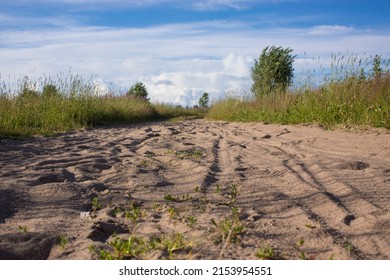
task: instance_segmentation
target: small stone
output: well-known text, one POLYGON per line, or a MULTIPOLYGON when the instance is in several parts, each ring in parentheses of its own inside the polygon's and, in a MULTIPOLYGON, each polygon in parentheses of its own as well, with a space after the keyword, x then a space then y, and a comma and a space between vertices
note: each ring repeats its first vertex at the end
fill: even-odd
POLYGON ((90 216, 90 212, 80 212, 80 217, 81 219, 85 219, 90 218, 88 219, 92 218, 90 216))

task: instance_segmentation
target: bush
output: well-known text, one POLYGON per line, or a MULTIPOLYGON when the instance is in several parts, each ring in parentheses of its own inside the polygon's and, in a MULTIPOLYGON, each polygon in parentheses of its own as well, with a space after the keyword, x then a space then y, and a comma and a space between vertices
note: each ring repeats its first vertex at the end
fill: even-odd
POLYGON ((292 82, 294 68, 292 66, 295 56, 291 56, 292 48, 285 48, 272 46, 264 48, 258 60, 255 60, 255 64, 252 68, 252 78, 254 83, 252 87, 253 93, 257 96, 270 94, 277 91, 285 91, 292 82))
POLYGON ((127 95, 131 97, 140 98, 147 100, 148 93, 146 87, 143 83, 139 82, 137 82, 127 91, 127 95))
POLYGON ((209 100, 209 96, 207 92, 205 92, 199 100, 199 107, 203 108, 207 108, 208 106, 209 100))
POLYGON ((56 86, 52 84, 47 84, 43 87, 42 96, 43 98, 58 97, 59 95, 59 94, 58 90, 56 86))

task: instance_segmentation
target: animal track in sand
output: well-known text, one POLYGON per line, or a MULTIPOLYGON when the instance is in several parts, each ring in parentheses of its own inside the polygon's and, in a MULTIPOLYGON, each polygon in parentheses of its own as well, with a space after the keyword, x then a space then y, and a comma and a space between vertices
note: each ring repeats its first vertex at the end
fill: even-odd
MULTIPOLYGON (((318 259, 327 259, 331 256, 340 259, 390 259, 390 205, 389 134, 352 133, 340 131, 326 131, 317 127, 276 125, 255 123, 234 123, 195 120, 185 122, 133 124, 128 126, 90 129, 48 138, 43 137, 20 141, 12 140, 2 141, 0 148, 0 257, 17 258, 86 259, 95 257, 87 248, 94 244, 97 248, 108 249, 110 241, 118 237, 128 240, 129 235, 145 238, 157 237, 161 239, 182 233, 193 246, 191 253, 179 250, 173 254, 175 258, 209 259, 226 258, 255 259, 258 248, 268 243, 285 259, 299 258, 297 248, 307 256, 318 259), (242 233, 236 242, 224 242, 223 227, 230 223, 242 226, 242 233), (61 235, 69 236, 69 243, 63 251, 53 242, 61 235), (25 234, 18 231, 18 226, 27 230, 26 239, 16 239, 25 234), (31 246, 34 241, 42 251, 42 255, 31 246), (87 218, 81 219, 80 212, 88 213, 87 218), (92 211, 93 203, 101 209, 92 211), (297 239, 305 240, 297 247, 297 239)), ((160 252, 139 257, 163 258, 168 256, 160 252)))

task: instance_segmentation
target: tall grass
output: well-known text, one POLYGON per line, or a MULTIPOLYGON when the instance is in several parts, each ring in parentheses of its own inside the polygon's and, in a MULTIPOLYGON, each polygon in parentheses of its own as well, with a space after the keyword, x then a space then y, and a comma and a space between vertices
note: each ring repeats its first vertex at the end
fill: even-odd
POLYGON ((29 82, 28 78, 19 79, 14 86, 7 86, 3 81, 0 91, 0 138, 13 137, 24 137, 38 134, 43 135, 51 135, 57 132, 62 132, 80 128, 92 126, 135 122, 168 118, 198 114, 194 111, 172 106, 160 104, 155 105, 142 98, 133 98, 126 96, 117 96, 102 92, 90 81, 85 81, 79 76, 70 74, 55 81, 51 79, 41 80, 38 84, 29 82))
POLYGON ((347 59, 347 65, 337 57, 333 57, 333 61, 329 73, 323 76, 324 81, 321 86, 314 87, 306 85, 286 92, 275 92, 268 95, 259 96, 255 99, 244 101, 240 98, 230 97, 215 103, 209 111, 206 117, 216 120, 241 121, 259 121, 271 123, 293 124, 300 123, 308 123, 319 124, 327 128, 332 128, 338 125, 349 126, 370 126, 390 128, 390 76, 387 72, 379 76, 364 73, 366 69, 362 67, 363 63, 355 57, 347 59))

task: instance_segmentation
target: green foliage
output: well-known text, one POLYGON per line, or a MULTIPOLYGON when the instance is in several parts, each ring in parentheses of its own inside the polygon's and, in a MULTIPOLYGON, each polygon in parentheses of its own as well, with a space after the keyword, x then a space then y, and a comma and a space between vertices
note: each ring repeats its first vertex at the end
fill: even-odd
POLYGON ((127 95, 131 97, 143 99, 147 100, 148 94, 146 87, 143 83, 139 82, 137 82, 127 91, 127 95))
POLYGON ((209 95, 206 91, 199 100, 199 107, 203 108, 207 108, 208 107, 209 99, 209 95))
POLYGON ((272 46, 264 48, 258 60, 255 60, 255 64, 252 68, 252 76, 253 82, 252 90, 256 96, 265 95, 280 91, 283 93, 292 82, 293 74, 293 64, 295 56, 291 56, 292 49, 272 46))
POLYGON ((158 103, 153 105, 158 115, 164 118, 166 118, 175 121, 180 121, 184 120, 189 119, 203 118, 206 114, 206 110, 202 108, 184 108, 180 106, 171 105, 167 104, 158 103))
POLYGON ((58 237, 59 241, 59 245, 64 251, 65 249, 65 248, 69 241, 69 236, 65 235, 61 235, 58 237))
POLYGON ((133 202, 129 202, 130 210, 126 210, 125 213, 126 220, 127 219, 131 219, 129 220, 135 221, 139 220, 143 215, 143 214, 141 210, 140 206, 138 206, 133 202))
POLYGON ((44 98, 50 98, 59 97, 59 92, 57 88, 54 84, 47 84, 43 87, 42 96, 44 98))
POLYGON ((276 258, 276 254, 274 250, 270 245, 266 245, 265 247, 262 247, 258 249, 255 255, 260 259, 263 260, 271 260, 276 258))
POLYGON ((27 233, 27 227, 25 226, 18 225, 18 230, 23 233, 27 233))
POLYGON ((91 206, 92 204, 92 209, 93 211, 97 211, 97 210, 101 209, 102 205, 98 198, 99 197, 95 197, 92 199, 91 206))
MULTIPOLYGON (((368 66, 355 57, 344 60, 333 56, 331 67, 324 76, 322 85, 315 88, 305 85, 292 91, 281 94, 257 95, 256 99, 241 100, 242 98, 229 97, 214 104, 208 112, 207 117, 214 120, 224 120, 231 121, 280 123, 285 124, 308 123, 319 124, 329 129, 339 125, 346 127, 361 126, 369 126, 390 128, 390 75, 383 73, 387 73, 386 68, 382 69, 382 75, 376 78, 365 78, 364 70, 368 66)), ((387 65, 382 62, 381 66, 387 65)))
POLYGON ((180 159, 189 159, 200 160, 204 155, 202 151, 201 150, 193 149, 189 149, 191 150, 175 151, 174 150, 174 154, 180 159))
POLYGON ((147 253, 151 248, 149 241, 139 237, 131 235, 128 240, 123 240, 119 238, 116 238, 109 243, 110 250, 98 249, 93 246, 90 247, 90 251, 98 256, 99 259, 104 260, 118 260, 131 259, 138 258, 147 253))
POLYGON ((199 118, 204 116, 206 112, 202 109, 187 109, 165 104, 152 104, 143 98, 130 98, 123 96, 101 95, 92 82, 85 81, 79 76, 70 74, 65 77, 58 76, 57 82, 50 78, 41 80, 41 84, 30 81, 27 76, 11 84, 0 81, 0 138, 19 138, 38 134, 48 136, 61 132, 92 126, 130 123, 140 121, 174 118, 199 118), (42 88, 42 93, 34 90, 36 88, 42 88))
POLYGON ((382 73, 383 71, 381 67, 381 56, 379 55, 375 55, 373 60, 372 75, 373 77, 378 78, 382 76, 382 73))
POLYGON ((173 259, 175 251, 184 250, 192 250, 192 242, 187 242, 184 235, 180 233, 176 233, 171 236, 153 237, 147 239, 132 235, 126 241, 117 237, 108 244, 108 250, 104 249, 99 249, 94 246, 90 246, 89 250, 96 255, 97 255, 98 259, 105 260, 116 260, 137 259, 141 259, 148 253, 153 250, 160 250, 168 255, 168 259, 173 259))

